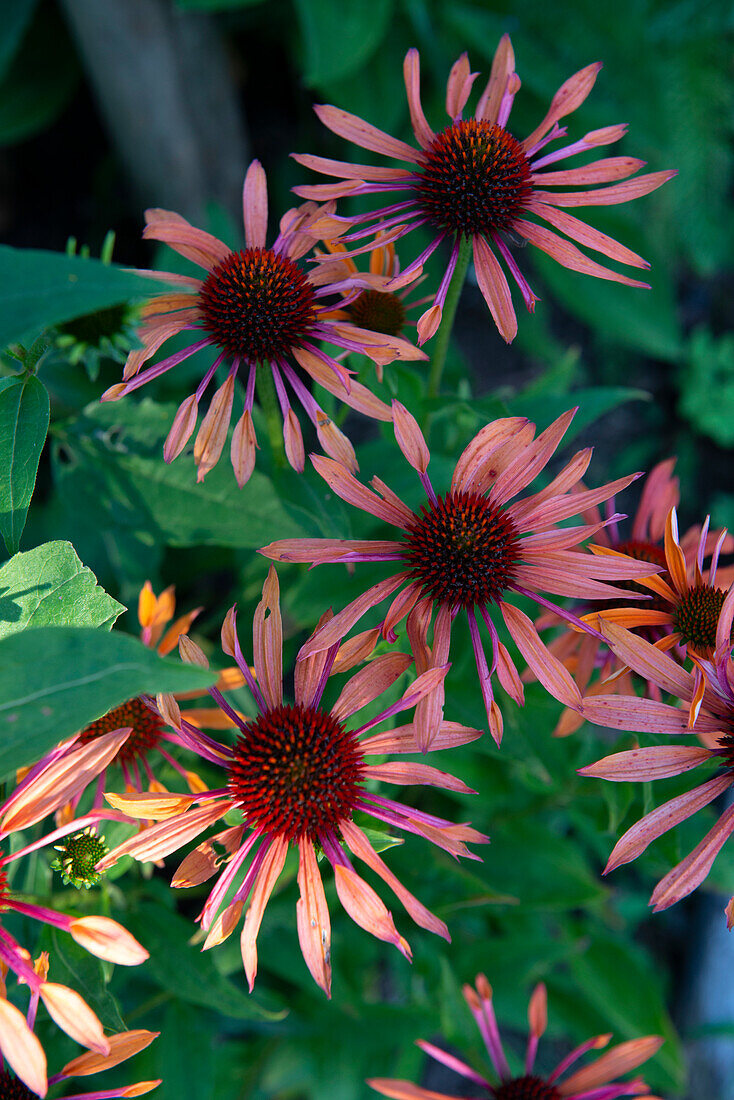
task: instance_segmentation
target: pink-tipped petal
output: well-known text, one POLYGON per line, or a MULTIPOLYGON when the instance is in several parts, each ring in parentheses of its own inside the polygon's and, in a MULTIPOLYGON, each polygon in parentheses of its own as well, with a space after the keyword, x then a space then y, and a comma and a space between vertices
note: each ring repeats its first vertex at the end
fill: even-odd
POLYGON ((257 681, 269 708, 274 708, 282 705, 282 620, 279 602, 279 585, 276 570, 271 565, 263 589, 262 598, 256 609, 253 621, 253 634, 254 662, 257 681))
POLYGON ((342 905, 354 922, 376 938, 394 944, 410 962, 412 956, 409 945, 396 929, 392 916, 374 890, 358 876, 352 867, 337 862, 334 868, 336 888, 342 905))
POLYGON ((91 953, 107 961, 121 965, 130 966, 139 965, 149 957, 149 953, 130 933, 114 920, 100 916, 89 916, 72 920, 69 930, 74 940, 91 953))
POLYGON ((477 105, 476 114, 477 119, 484 119, 494 123, 498 120, 500 106, 509 80, 514 71, 515 63, 514 53, 509 35, 505 33, 501 38, 494 56, 489 79, 477 105))
POLYGON ((257 443, 251 412, 246 409, 234 429, 231 444, 231 461, 237 482, 240 488, 246 484, 250 477, 255 466, 257 443))
POLYGON ((198 410, 198 403, 195 395, 190 395, 179 406, 172 425, 165 442, 163 451, 164 461, 170 463, 183 451, 196 426, 198 410))
POLYGON ((608 1051, 591 1064, 579 1070, 561 1084, 558 1089, 562 1097, 582 1096, 591 1090, 635 1069, 654 1055, 660 1048, 665 1040, 654 1035, 622 1043, 608 1051))
POLYGON ((422 108, 420 96, 420 60, 418 50, 411 47, 404 58, 403 72, 412 126, 416 139, 423 149, 428 148, 435 138, 435 134, 428 124, 422 108))
POLYGON ((649 289, 649 284, 636 280, 607 268, 584 255, 576 246, 544 227, 518 217, 513 224, 513 228, 524 238, 567 268, 584 274, 638 288, 649 289))
POLYGON ((523 147, 526 151, 532 149, 536 144, 551 128, 557 121, 576 110, 585 100, 593 87, 602 63, 592 63, 576 73, 563 84, 554 95, 547 113, 541 123, 522 143, 523 147))
POLYGON ((722 794, 733 783, 729 775, 717 777, 702 785, 673 799, 647 814, 626 831, 615 846, 610 856, 604 874, 608 873, 623 864, 633 861, 657 838, 694 814, 722 794))
POLYGON ((304 959, 311 975, 327 996, 331 997, 331 930, 329 913, 313 844, 306 836, 298 840, 299 855, 298 883, 300 895, 297 905, 297 922, 299 942, 304 959))
POLYGON ((23 1013, 3 997, 0 997, 0 1048, 2 1056, 20 1080, 32 1091, 42 1097, 46 1095, 47 1085, 46 1057, 40 1042, 29 1026, 23 1013))
POLYGON ((375 659, 352 676, 342 690, 331 710, 332 716, 341 722, 362 708, 372 702, 392 685, 407 669, 413 662, 412 656, 400 653, 391 653, 375 659))
POLYGON ((509 286, 505 275, 489 245, 480 235, 475 235, 473 239, 474 262, 478 285, 490 311, 500 334, 507 343, 511 343, 517 333, 517 319, 512 302, 509 286))
POLYGON ((257 952, 256 941, 265 908, 277 880, 283 868, 289 843, 282 837, 274 837, 271 841, 256 877, 241 936, 241 949, 244 968, 251 993, 257 972, 257 952))
POLYGON ((197 467, 197 482, 201 482, 209 471, 215 466, 221 455, 226 440, 231 414, 234 392, 235 376, 231 373, 213 396, 210 406, 203 420, 194 444, 194 457, 197 467))
POLYGON ((565 667, 555 658, 542 641, 531 620, 522 612, 501 600, 500 607, 507 627, 520 651, 537 678, 552 695, 566 706, 575 710, 579 708, 581 701, 579 690, 565 667))
POLYGON ((419 156, 418 151, 406 143, 396 139, 354 115, 329 105, 316 105, 314 109, 321 122, 334 133, 362 147, 399 160, 405 160, 416 164, 419 156))
POLYGON ((722 814, 717 822, 695 849, 659 882, 652 894, 650 902, 656 912, 666 909, 691 893, 707 876, 716 856, 734 830, 734 806, 729 806, 722 814))
POLYGON ((268 208, 266 175, 259 160, 253 160, 246 173, 243 190, 243 213, 246 243, 248 248, 264 248, 266 243, 268 208))
POLYGON ((416 419, 401 402, 394 399, 392 405, 395 437, 401 450, 410 465, 420 473, 426 472, 430 458, 429 449, 416 419))
POLYGON ((75 1041, 103 1055, 110 1055, 110 1044, 104 1034, 101 1023, 96 1015, 79 994, 65 986, 44 981, 40 987, 40 996, 53 1021, 75 1041))

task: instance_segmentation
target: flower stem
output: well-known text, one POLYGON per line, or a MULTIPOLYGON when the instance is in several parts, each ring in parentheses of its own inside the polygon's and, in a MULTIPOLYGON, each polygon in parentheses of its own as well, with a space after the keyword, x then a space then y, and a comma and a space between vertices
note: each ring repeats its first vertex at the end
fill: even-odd
POLYGON ((269 365, 261 363, 256 369, 256 393, 266 421, 266 426, 275 467, 283 468, 287 465, 286 461, 281 424, 282 420, 273 378, 269 365))
MULTIPOLYGON (((463 237, 460 244, 456 267, 446 297, 442 313, 442 317, 432 356, 426 396, 430 400, 438 396, 456 311, 472 253, 472 241, 470 237, 463 237)), ((427 413, 424 419, 424 431, 427 431, 430 424, 431 414, 427 413)))

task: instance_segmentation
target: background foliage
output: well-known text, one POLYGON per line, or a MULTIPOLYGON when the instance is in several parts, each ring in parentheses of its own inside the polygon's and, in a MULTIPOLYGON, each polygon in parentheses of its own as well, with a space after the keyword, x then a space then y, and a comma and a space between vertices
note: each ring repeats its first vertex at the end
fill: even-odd
MULTIPOLYGON (((420 365, 387 367, 382 395, 400 397, 416 415, 434 412, 431 471, 439 485, 469 436, 493 416, 521 412, 544 426, 570 404, 581 404, 574 443, 595 443, 594 484, 678 454, 684 527, 712 510, 716 522, 734 522, 729 450, 734 438, 734 342, 727 332, 732 316, 731 121, 734 116, 731 6, 723 1, 618 0, 613 6, 585 0, 460 0, 176 0, 177 18, 210 19, 224 41, 232 90, 246 118, 252 154, 264 160, 271 189, 271 224, 304 174, 286 155, 293 150, 345 157, 345 147, 312 118, 310 102, 334 102, 403 137, 409 132, 400 65, 407 46, 421 48, 426 114, 438 125, 449 65, 466 48, 474 68, 487 69, 500 34, 511 32, 523 86, 512 115, 516 133, 532 129, 559 83, 590 60, 606 63, 592 95, 572 119, 573 134, 623 120, 631 125, 620 151, 645 158, 652 170, 677 166, 678 180, 650 198, 615 208, 595 208, 593 223, 652 260, 650 293, 583 278, 536 254, 526 260, 541 301, 509 350, 495 333, 474 286, 465 290, 441 402, 425 406, 420 365)), ((224 461, 197 486, 190 455, 164 466, 160 448, 174 409, 201 370, 196 358, 121 404, 99 405, 101 391, 120 377, 113 337, 132 323, 142 281, 122 267, 62 251, 70 233, 99 253, 108 228, 119 232, 115 255, 122 265, 180 270, 172 253, 156 256, 138 240, 142 203, 159 204, 156 194, 137 195, 97 104, 69 20, 72 2, 11 0, 0 32, 0 164, 7 192, 2 215, 8 247, 0 248, 0 343, 7 346, 0 381, 0 530, 8 558, 0 568, 0 772, 9 777, 31 746, 48 745, 139 690, 204 687, 207 675, 157 659, 134 640, 137 591, 148 578, 156 591, 175 583, 180 610, 204 606, 193 634, 217 663, 219 623, 234 599, 247 623, 266 569, 255 548, 275 538, 302 534, 375 537, 376 522, 333 499, 311 469, 301 479, 276 465, 263 444, 257 471, 241 492, 224 461), (32 691, 57 693, 65 724, 22 701, 16 676, 32 654, 32 691), (114 670, 125 655, 136 665, 128 680, 114 670)), ((246 994, 236 939, 204 956, 190 943, 203 890, 173 895, 163 869, 123 865, 89 894, 62 889, 42 851, 23 863, 13 887, 79 911, 110 911, 146 943, 152 960, 132 973, 114 972, 52 933, 52 978, 79 987, 109 1028, 151 1026, 162 1038, 136 1060, 139 1078, 163 1076, 162 1097, 349 1100, 367 1096, 366 1075, 421 1077, 423 1059, 412 1040, 442 1034, 480 1065, 481 1051, 459 987, 481 969, 490 976, 505 1026, 522 1030, 529 984, 541 978, 549 984, 552 1034, 565 1043, 610 1029, 619 1040, 655 1031, 668 1039, 648 1077, 653 1088, 673 1097, 686 1089, 681 1046, 670 1018, 695 903, 650 921, 646 905, 652 882, 701 837, 700 820, 657 842, 646 856, 606 881, 599 874, 616 836, 650 805, 651 792, 577 778, 574 770, 601 755, 598 728, 561 741, 550 736, 560 708, 532 685, 523 712, 501 699, 507 733, 500 753, 487 737, 441 761, 480 793, 470 798, 446 792, 421 794, 421 806, 457 820, 470 820, 493 839, 481 862, 459 866, 411 838, 391 851, 393 870, 451 927, 452 945, 409 928, 413 966, 361 932, 332 904, 334 996, 330 1004, 313 985, 297 950, 295 868, 267 910, 260 941, 260 973, 254 995, 246 994)), ((363 575, 336 567, 281 569, 289 657, 326 606, 345 603, 364 583, 363 575)), ((386 429, 349 417, 362 472, 381 476, 410 502, 420 487, 386 429)), ((448 684, 447 717, 483 726, 470 644, 459 633, 448 684)), ((237 194, 199 214, 208 227, 238 247, 237 194)), ((40 1023, 51 1066, 71 1055, 64 1036, 40 1023)), ((732 891, 734 865, 723 852, 706 888, 732 891)), ((208 75, 193 70, 185 76, 197 87, 208 75)), ((633 743, 610 736, 605 751, 633 743)))

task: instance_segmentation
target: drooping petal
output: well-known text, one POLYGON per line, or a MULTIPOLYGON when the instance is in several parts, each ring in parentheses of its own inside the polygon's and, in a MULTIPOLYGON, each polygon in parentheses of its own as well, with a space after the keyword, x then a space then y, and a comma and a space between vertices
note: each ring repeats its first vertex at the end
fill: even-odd
POLYGON ((298 840, 299 854, 298 884, 300 895, 297 905, 297 922, 299 942, 304 959, 313 978, 329 998, 331 994, 331 930, 329 913, 313 844, 306 836, 298 840))
POLYGON ((275 883, 282 870, 287 852, 288 843, 283 837, 274 837, 271 841, 256 877, 241 936, 241 949, 244 968, 250 991, 254 988, 254 983, 257 972, 257 952, 256 941, 264 911, 275 883))
POLYGON ((697 847, 658 883, 651 897, 651 904, 656 912, 666 909, 691 893, 706 878, 716 856, 734 830, 734 806, 729 806, 697 847))
POLYGON ((517 333, 517 321, 506 276, 490 247, 482 236, 478 234, 473 237, 474 262, 478 285, 490 311, 500 334, 507 343, 511 343, 517 333))
POLYGON ((105 1037, 100 1020, 79 994, 65 986, 45 981, 41 984, 39 992, 47 1011, 57 1025, 77 1042, 105 1056, 110 1054, 110 1041, 105 1037))
POLYGON ((47 1089, 46 1057, 40 1042, 29 1026, 23 1013, 3 997, 0 997, 0 1048, 3 1057, 16 1075, 30 1089, 42 1097, 46 1095, 47 1089))
POLYGON ((678 824, 692 815, 718 797, 733 783, 729 775, 717 777, 702 785, 673 799, 647 814, 632 826, 620 839, 615 846, 610 856, 604 874, 608 873, 621 865, 637 858, 653 841, 678 824))
POLYGON ((282 705, 282 620, 279 602, 279 586, 276 570, 271 565, 263 589, 262 598, 256 609, 253 621, 253 636, 254 658, 257 680, 269 709, 282 705))

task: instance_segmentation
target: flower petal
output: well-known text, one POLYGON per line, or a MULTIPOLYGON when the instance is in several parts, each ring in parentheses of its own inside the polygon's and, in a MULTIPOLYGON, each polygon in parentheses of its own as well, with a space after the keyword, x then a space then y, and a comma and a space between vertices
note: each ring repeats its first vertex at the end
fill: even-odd
POLYGON ((289 843, 281 836, 272 839, 256 877, 241 936, 241 949, 244 967, 250 991, 252 992, 257 971, 257 953, 256 940, 266 905, 275 884, 283 868, 289 843))
POLYGON ((258 160, 253 160, 248 168, 245 178, 243 190, 243 213, 246 244, 248 248, 264 248, 266 242, 268 211, 267 186, 266 176, 261 164, 258 160))
POLYGON ((100 1020, 79 994, 65 986, 44 981, 39 988, 40 996, 49 1014, 57 1025, 78 1043, 106 1056, 110 1054, 110 1043, 105 1036, 100 1020))
POLYGON ((331 964, 330 960, 331 940, 330 917, 313 844, 306 836, 298 840, 299 854, 298 882, 300 895, 297 905, 297 922, 299 942, 304 959, 311 975, 327 996, 331 997, 331 964))
POLYGON ((500 334, 507 343, 511 343, 517 333, 517 319, 513 306, 507 278, 493 252, 483 237, 478 234, 473 237, 473 246, 474 262, 478 285, 490 311, 500 334))

